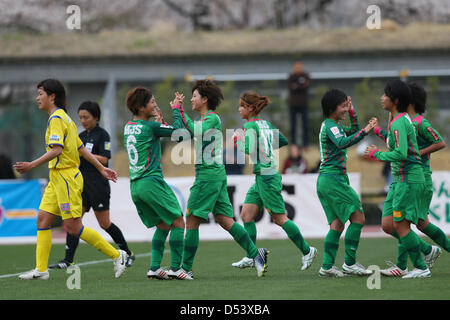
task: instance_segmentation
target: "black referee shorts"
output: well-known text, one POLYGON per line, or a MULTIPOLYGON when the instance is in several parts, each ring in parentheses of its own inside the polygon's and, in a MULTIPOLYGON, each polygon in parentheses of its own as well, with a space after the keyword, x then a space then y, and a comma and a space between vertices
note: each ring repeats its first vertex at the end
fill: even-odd
POLYGON ((109 210, 111 189, 110 188, 109 181, 101 176, 99 177, 93 177, 89 175, 83 175, 84 181, 84 186, 82 194, 82 206, 86 208, 88 212, 92 206, 94 211, 102 211, 109 210))

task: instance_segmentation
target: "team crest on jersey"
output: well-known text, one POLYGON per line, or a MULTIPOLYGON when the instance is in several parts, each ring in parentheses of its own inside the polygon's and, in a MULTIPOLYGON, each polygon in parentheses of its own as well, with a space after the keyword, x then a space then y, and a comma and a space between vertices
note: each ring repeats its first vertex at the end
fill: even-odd
POLYGON ((70 211, 70 203, 63 203, 59 206, 61 207, 61 211, 70 211))

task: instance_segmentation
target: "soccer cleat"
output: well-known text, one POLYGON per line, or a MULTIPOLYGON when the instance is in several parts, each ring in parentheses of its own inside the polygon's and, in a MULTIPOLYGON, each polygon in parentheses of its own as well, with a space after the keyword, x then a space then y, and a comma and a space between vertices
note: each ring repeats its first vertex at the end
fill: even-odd
POLYGON ((39 272, 37 268, 30 271, 19 275, 19 279, 24 280, 48 280, 49 278, 49 274, 48 270, 47 270, 43 272, 39 272))
POLYGON ((125 272, 127 259, 128 259, 128 255, 125 251, 121 250, 118 250, 119 254, 119 257, 113 260, 114 267, 115 277, 118 278, 125 272))
POLYGON ((65 260, 62 260, 54 264, 49 265, 48 269, 66 269, 71 266, 75 265, 76 264, 72 262, 72 263, 65 260))
POLYGON ((269 251, 265 248, 260 248, 259 250, 258 248, 258 253, 256 257, 254 259, 254 265, 257 271, 258 278, 259 277, 263 277, 265 273, 267 270, 267 258, 269 251))
POLYGON ((365 267, 358 263, 348 266, 345 262, 342 267, 343 273, 350 275, 352 275, 365 276, 373 274, 371 270, 367 270, 365 267))
POLYGON ((333 266, 329 269, 324 269, 321 267, 319 271, 319 276, 322 277, 346 277, 347 275, 345 274, 335 266, 333 266))
POLYGON ((390 277, 398 277, 406 275, 408 273, 408 269, 407 268, 404 270, 400 268, 396 265, 389 261, 386 261, 386 263, 389 267, 390 268, 380 270, 380 273, 385 276, 390 277))
POLYGON ((254 267, 254 259, 248 258, 249 257, 245 257, 240 260, 240 261, 233 263, 232 264, 233 267, 242 268, 254 267))
POLYGON ((183 268, 181 268, 176 271, 170 269, 167 274, 169 278, 173 279, 184 280, 193 280, 193 276, 192 278, 183 268))
POLYGON ((170 279, 168 275, 166 270, 162 268, 158 268, 157 270, 153 271, 150 268, 147 273, 147 277, 150 278, 162 280, 168 280, 170 279))
POLYGON ((186 273, 189 275, 193 280, 194 278, 194 274, 192 270, 191 270, 186 273))
POLYGON ((133 252, 130 253, 132 254, 128 256, 126 263, 126 267, 130 267, 132 265, 136 258, 133 252))
POLYGON ((317 254, 317 249, 313 247, 310 247, 310 252, 302 257, 302 265, 301 269, 302 271, 308 269, 311 265, 313 262, 313 261, 317 254))
POLYGON ((441 255, 442 251, 439 247, 435 246, 432 246, 431 252, 427 255, 424 256, 424 262, 428 269, 432 269, 436 260, 441 255))
POLYGON ((431 273, 429 269, 428 268, 424 270, 415 268, 415 269, 409 272, 404 276, 402 277, 403 279, 418 278, 427 278, 431 277, 431 273))

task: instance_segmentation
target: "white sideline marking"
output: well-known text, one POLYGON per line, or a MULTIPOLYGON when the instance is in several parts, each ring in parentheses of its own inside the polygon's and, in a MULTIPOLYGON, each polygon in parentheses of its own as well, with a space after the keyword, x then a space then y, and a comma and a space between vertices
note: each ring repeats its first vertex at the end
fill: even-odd
MULTIPOLYGON (((76 263, 75 265, 80 266, 90 265, 95 264, 109 262, 113 261, 110 259, 104 259, 102 260, 97 260, 84 262, 80 263, 76 263)), ((14 277, 26 272, 26 271, 17 273, 14 274, 10 274, 0 275, 0 279, 5 278, 14 277)), ((143 253, 139 254, 135 254, 136 258, 141 257, 151 256, 151 253, 143 253)), ((164 253, 170 252, 170 250, 165 250, 164 253)), ((50 268, 49 271, 52 271, 50 268)))

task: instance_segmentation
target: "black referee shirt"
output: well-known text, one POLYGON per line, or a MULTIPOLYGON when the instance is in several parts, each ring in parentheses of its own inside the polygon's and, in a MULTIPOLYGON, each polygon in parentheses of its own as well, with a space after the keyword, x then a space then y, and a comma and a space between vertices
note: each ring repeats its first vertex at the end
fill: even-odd
MULTIPOLYGON (((98 125, 89 132, 86 130, 80 133, 79 136, 83 143, 86 149, 88 149, 92 154, 97 155, 103 156, 109 159, 111 158, 110 143, 110 137, 107 131, 98 125)), ((91 175, 96 173, 103 178, 96 168, 90 163, 82 157, 80 159, 80 166, 79 168, 83 175, 87 174, 91 175)), ((108 165, 106 163, 106 168, 108 165)))

